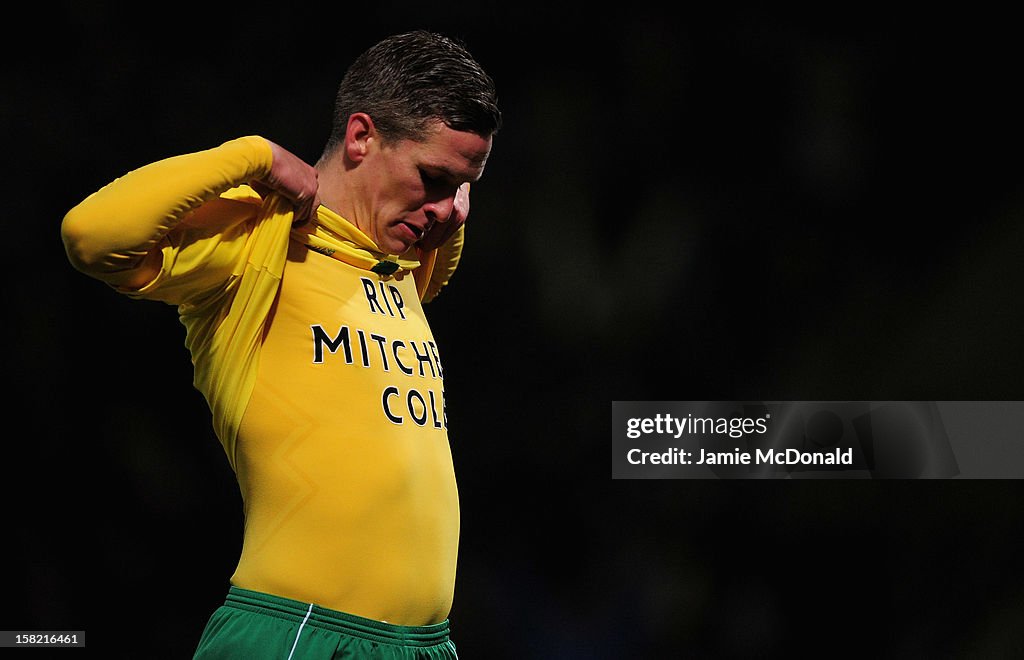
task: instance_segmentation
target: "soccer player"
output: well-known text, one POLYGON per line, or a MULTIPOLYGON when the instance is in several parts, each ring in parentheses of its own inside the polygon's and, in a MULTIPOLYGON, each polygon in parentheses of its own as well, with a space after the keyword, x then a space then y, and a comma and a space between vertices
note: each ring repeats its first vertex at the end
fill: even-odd
POLYGON ((61 232, 71 264, 128 296, 176 305, 194 365, 194 382, 209 404, 216 434, 237 477, 244 504, 244 543, 224 604, 213 613, 198 645, 195 658, 457 657, 449 633, 459 534, 459 503, 445 416, 442 362, 422 307, 448 283, 460 259, 469 204, 468 185, 481 177, 501 120, 493 81, 460 43, 420 30, 383 39, 352 62, 338 89, 332 133, 315 167, 262 136, 244 136, 203 151, 176 156, 137 168, 96 191, 66 214, 61 232))

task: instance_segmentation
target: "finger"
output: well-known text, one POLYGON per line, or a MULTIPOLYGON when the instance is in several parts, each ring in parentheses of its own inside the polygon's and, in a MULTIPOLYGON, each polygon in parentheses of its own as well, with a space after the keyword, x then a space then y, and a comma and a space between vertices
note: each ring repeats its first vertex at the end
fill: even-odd
POLYGON ((316 210, 319 206, 319 196, 314 196, 307 201, 303 201, 296 205, 295 218, 292 226, 301 226, 307 224, 315 218, 316 214, 316 210))
POLYGON ((453 222, 447 222, 443 223, 435 223, 419 242, 422 249, 429 251, 437 248, 444 244, 454 233, 459 228, 460 224, 453 222))
POLYGON ((470 184, 467 182, 460 185, 456 192, 453 202, 453 207, 451 215, 449 217, 449 222, 458 226, 464 223, 468 217, 470 204, 469 201, 469 192, 470 184))
POLYGON ((293 216, 292 227, 299 227, 308 224, 311 218, 310 214, 303 208, 296 207, 293 216))

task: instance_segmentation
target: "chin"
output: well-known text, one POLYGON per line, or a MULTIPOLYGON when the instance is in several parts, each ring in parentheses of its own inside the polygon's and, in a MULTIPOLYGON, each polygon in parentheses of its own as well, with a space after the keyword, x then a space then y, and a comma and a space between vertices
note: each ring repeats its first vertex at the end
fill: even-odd
POLYGON ((382 250, 388 254, 400 255, 406 252, 415 245, 419 241, 408 242, 396 240, 392 240, 387 243, 387 245, 378 245, 382 250))

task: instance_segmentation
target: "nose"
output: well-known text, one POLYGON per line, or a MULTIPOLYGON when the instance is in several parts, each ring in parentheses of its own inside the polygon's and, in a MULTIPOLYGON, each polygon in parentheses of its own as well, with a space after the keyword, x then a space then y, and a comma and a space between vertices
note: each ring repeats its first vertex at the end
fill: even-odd
POLYGON ((446 222, 452 215, 454 208, 455 192, 452 193, 440 199, 431 201, 424 205, 424 211, 428 218, 432 222, 446 222))

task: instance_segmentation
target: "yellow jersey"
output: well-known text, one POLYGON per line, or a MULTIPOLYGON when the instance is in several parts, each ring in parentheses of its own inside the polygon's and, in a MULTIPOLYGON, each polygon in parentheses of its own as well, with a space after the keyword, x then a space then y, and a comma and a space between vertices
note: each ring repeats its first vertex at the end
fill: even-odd
POLYGON ((293 230, 287 204, 275 198, 262 199, 244 182, 269 170, 271 155, 266 140, 252 136, 135 170, 86 199, 73 213, 88 214, 100 225, 125 217, 125 209, 141 208, 147 217, 133 221, 136 249, 127 250, 110 237, 110 269, 122 268, 147 250, 160 249, 163 269, 150 283, 123 294, 177 305, 195 368, 195 384, 210 404, 216 432, 238 479, 245 512, 243 550, 231 583, 240 586, 399 625, 424 625, 444 621, 452 606, 459 536, 459 501, 448 436, 440 352, 420 303, 433 297, 452 275, 462 249, 463 230, 437 254, 380 255, 368 237, 325 206, 318 209, 315 230, 293 230), (369 267, 380 258, 403 264, 397 272, 380 274, 369 267), (327 243, 310 240, 312 234, 327 235, 327 243))

